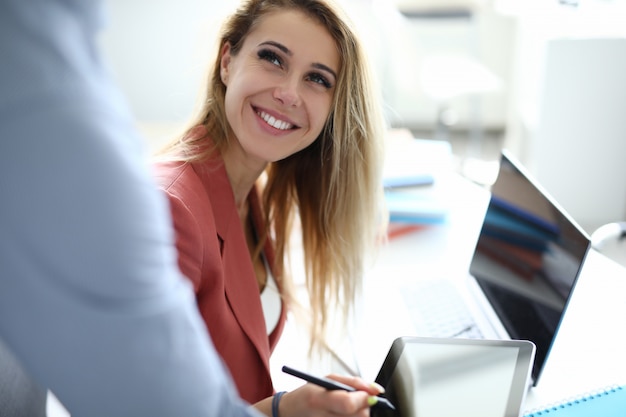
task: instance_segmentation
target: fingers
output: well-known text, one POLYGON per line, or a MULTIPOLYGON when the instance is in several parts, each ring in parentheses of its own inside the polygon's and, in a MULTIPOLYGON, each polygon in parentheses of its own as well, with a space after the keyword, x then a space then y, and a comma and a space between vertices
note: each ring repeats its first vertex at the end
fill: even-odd
POLYGON ((357 415, 361 415, 360 412, 364 411, 368 411, 370 407, 371 399, 373 396, 363 391, 348 392, 344 391, 330 391, 326 393, 328 403, 326 406, 331 415, 335 414, 348 416, 357 415))
POLYGON ((344 391, 324 391, 318 393, 315 403, 323 411, 322 415, 335 416, 369 416, 370 405, 372 396, 363 391, 348 392, 344 391))
MULTIPOLYGON (((330 391, 315 385, 308 383, 285 395, 282 400, 281 405, 281 417, 292 417, 312 416, 310 417, 335 416, 365 417, 369 416, 369 410, 375 398, 372 394, 362 390, 351 392, 340 390, 330 391)), ((347 383, 345 378, 339 382, 347 383)), ((361 384, 368 385, 361 382, 361 384)))
POLYGON ((331 374, 326 377, 350 386, 358 390, 367 392, 368 394, 376 396, 384 393, 385 391, 383 387, 378 384, 374 382, 366 382, 359 377, 342 375, 335 374, 331 374))

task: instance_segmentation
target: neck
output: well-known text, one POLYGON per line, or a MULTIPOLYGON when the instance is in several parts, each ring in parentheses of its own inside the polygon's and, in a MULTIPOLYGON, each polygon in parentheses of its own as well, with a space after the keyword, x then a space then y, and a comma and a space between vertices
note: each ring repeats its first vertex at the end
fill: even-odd
POLYGON ((226 171, 233 191, 236 205, 242 220, 246 218, 248 209, 247 198, 254 185, 263 172, 267 164, 266 162, 247 157, 239 147, 233 146, 222 153, 226 171))

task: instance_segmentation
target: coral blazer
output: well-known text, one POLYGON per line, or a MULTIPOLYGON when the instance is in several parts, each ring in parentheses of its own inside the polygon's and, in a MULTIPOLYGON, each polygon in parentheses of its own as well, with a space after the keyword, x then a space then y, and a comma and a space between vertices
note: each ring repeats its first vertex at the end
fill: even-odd
MULTIPOLYGON (((174 162, 159 163, 154 166, 156 179, 169 198, 175 229, 180 268, 193 284, 200 312, 207 326, 216 349, 229 369, 242 398, 251 404, 274 394, 269 367, 269 358, 282 332, 285 321, 285 305, 281 305, 281 314, 277 326, 268 337, 256 277, 243 228, 235 204, 234 196, 222 159, 218 157, 200 163, 174 162)), ((263 221, 258 191, 253 189, 248 198, 254 223, 260 226, 263 221)), ((269 264, 273 266, 274 256, 270 242, 263 249, 269 264)))

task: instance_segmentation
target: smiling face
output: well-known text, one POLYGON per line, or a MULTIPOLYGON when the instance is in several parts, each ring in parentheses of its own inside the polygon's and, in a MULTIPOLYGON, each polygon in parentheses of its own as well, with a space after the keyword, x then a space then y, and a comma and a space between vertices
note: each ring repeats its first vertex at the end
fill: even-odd
POLYGON ((324 27, 301 12, 291 10, 270 13, 263 17, 248 35, 237 55, 232 55, 229 43, 223 46, 221 64, 221 78, 226 86, 225 107, 229 123, 245 156, 257 160, 263 164, 283 159, 307 147, 318 137, 329 115, 340 65, 340 57, 333 39, 324 27))

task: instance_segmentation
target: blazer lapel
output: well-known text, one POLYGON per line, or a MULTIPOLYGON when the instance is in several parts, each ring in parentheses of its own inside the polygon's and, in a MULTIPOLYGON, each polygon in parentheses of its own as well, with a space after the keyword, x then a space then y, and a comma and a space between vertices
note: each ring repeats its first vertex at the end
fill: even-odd
POLYGON ((270 372, 269 367, 270 346, 268 336, 265 330, 265 321, 255 274, 251 259, 248 255, 248 249, 244 231, 238 215, 232 190, 221 158, 214 158, 197 166, 197 171, 202 180, 211 203, 215 218, 216 230, 223 243, 222 248, 222 258, 224 270, 224 288, 231 309, 241 328, 255 347, 268 373, 270 372))

